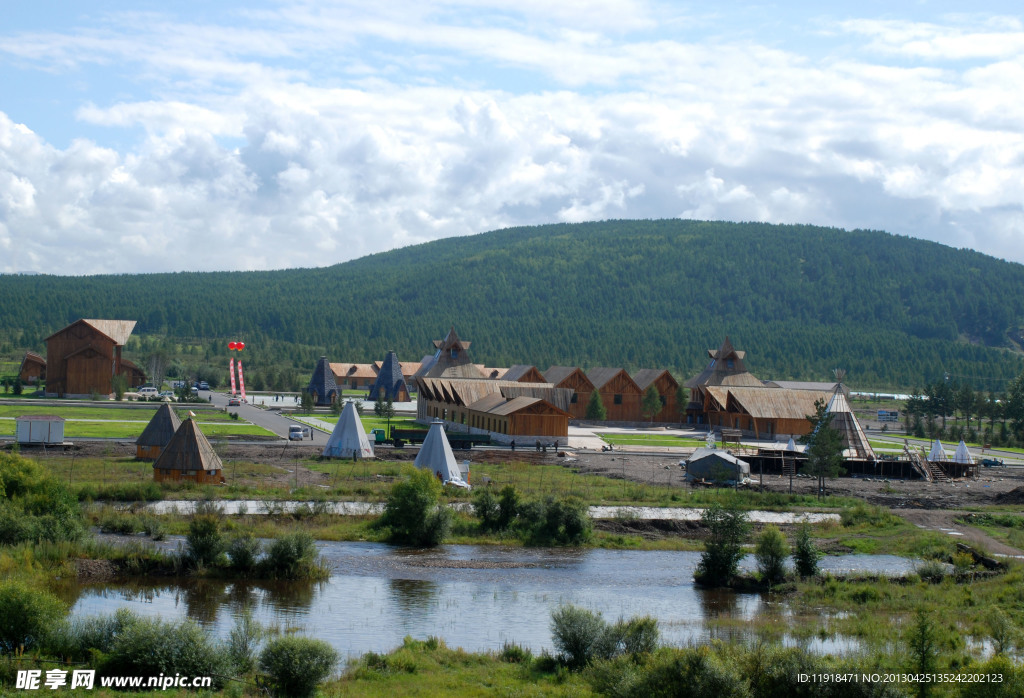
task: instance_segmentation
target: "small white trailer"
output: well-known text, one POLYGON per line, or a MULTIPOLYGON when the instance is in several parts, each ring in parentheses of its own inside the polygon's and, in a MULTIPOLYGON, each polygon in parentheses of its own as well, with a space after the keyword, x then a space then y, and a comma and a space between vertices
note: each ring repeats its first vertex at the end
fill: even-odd
POLYGON ((64 443, 64 418, 51 415, 31 415, 16 417, 16 440, 20 444, 60 445, 64 443))

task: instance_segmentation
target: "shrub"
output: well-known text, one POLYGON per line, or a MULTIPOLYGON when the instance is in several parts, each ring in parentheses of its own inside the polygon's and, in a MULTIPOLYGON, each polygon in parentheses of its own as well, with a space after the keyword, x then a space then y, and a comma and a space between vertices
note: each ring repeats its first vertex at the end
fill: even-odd
POLYGON ((214 688, 218 688, 229 669, 226 654, 221 646, 214 644, 209 635, 193 621, 187 620, 177 623, 163 621, 159 619, 140 618, 126 626, 116 637, 109 653, 98 669, 102 676, 121 676, 130 675, 147 677, 179 673, 183 675, 212 677, 214 688))
POLYGON ((532 651, 527 647, 514 643, 505 642, 499 654, 499 658, 503 661, 516 664, 529 665, 532 660, 532 651))
POLYGON ((797 574, 801 577, 810 577, 816 575, 818 571, 818 562, 821 556, 820 550, 816 547, 810 534, 809 526, 805 523, 798 529, 793 554, 794 564, 797 574))
POLYGON ((988 635, 992 642, 993 650, 996 655, 1008 654, 1020 643, 1020 630, 1013 622, 1009 615, 1001 608, 997 606, 992 606, 985 615, 985 621, 989 631, 988 635))
POLYGON ((785 580, 785 560, 789 552, 787 543, 781 531, 775 525, 767 525, 759 536, 755 548, 755 553, 758 569, 764 582, 773 585, 785 580))
POLYGON ((227 642, 227 657, 236 671, 244 674, 252 670, 255 665, 255 656, 256 648, 266 632, 260 623, 254 620, 251 613, 247 610, 236 619, 235 624, 229 634, 227 642))
POLYGON ((312 695, 318 685, 330 676, 338 661, 338 653, 326 642, 305 637, 285 636, 271 641, 261 653, 259 661, 260 669, 268 675, 275 685, 280 695, 301 697, 312 695))
POLYGON ((593 660, 605 633, 606 625, 600 614, 571 605, 565 605, 552 612, 551 623, 553 644, 559 653, 558 659, 564 664, 572 668, 582 668, 593 660))
MULTIPOLYGON (((922 610, 918 610, 913 626, 909 630, 906 640, 911 661, 911 666, 914 673, 925 675, 936 671, 938 664, 938 641, 935 629, 927 614, 922 610)), ((929 687, 928 683, 920 683, 919 688, 919 695, 925 695, 929 687)))
POLYGON ((224 551, 226 546, 219 528, 219 522, 216 517, 208 515, 195 517, 190 523, 189 531, 186 537, 186 544, 187 556, 195 566, 209 566, 215 564, 224 551))
POLYGON ((944 564, 935 560, 930 560, 924 562, 917 566, 916 571, 921 580, 931 583, 936 583, 941 582, 946 575, 946 569, 944 564))
POLYGON ((714 696, 718 698, 748 698, 751 694, 747 682, 737 667, 722 661, 707 645, 696 648, 665 650, 654 655, 636 681, 629 688, 625 695, 641 697, 672 696, 714 696))
POLYGON ((230 568, 237 573, 244 576, 252 573, 256 570, 259 557, 262 553, 262 543, 250 533, 244 533, 232 539, 227 548, 227 553, 230 568))
POLYGON ((513 524, 519 513, 520 500, 517 490, 511 485, 506 485, 501 491, 499 495, 499 500, 498 525, 500 530, 506 530, 513 524))
POLYGON ((493 531, 498 529, 499 511, 499 506, 498 499, 494 494, 490 487, 478 488, 474 491, 472 505, 475 516, 480 519, 481 528, 486 531, 493 531))
POLYGON ((314 540, 308 532, 301 531, 293 533, 286 534, 272 542, 267 550, 267 554, 261 562, 262 570, 266 576, 278 579, 308 579, 321 578, 329 574, 326 565, 321 562, 314 540))
POLYGON ((545 546, 566 545, 580 545, 588 541, 592 534, 592 524, 586 505, 580 500, 574 497, 559 499, 549 496, 541 500, 534 501, 519 507, 519 522, 523 529, 525 541, 531 545, 545 546))
POLYGON ((0 652, 11 653, 20 649, 29 650, 37 646, 50 630, 66 612, 65 604, 46 591, 32 589, 20 582, 11 581, 0 585, 0 652))
POLYGON ((443 542, 450 529, 452 518, 451 510, 440 504, 442 485, 429 470, 414 468, 406 471, 406 477, 392 486, 379 525, 389 529, 389 539, 395 543, 419 546, 436 546, 443 542))
POLYGON ((694 575, 695 581, 704 586, 726 586, 736 574, 739 562, 743 554, 741 545, 750 527, 745 514, 733 506, 726 508, 715 502, 702 513, 702 523, 707 527, 709 532, 704 551, 694 575))
POLYGON ((138 621, 139 617, 130 609, 120 608, 113 615, 105 616, 79 617, 59 625, 47 638, 47 650, 55 656, 74 661, 84 661, 89 659, 94 651, 109 653, 113 647, 115 641, 126 628, 138 621))
POLYGON ((45 541, 52 542, 77 540, 85 532, 78 504, 65 485, 36 463, 13 453, 0 453, 0 544, 11 545, 28 541, 45 541))

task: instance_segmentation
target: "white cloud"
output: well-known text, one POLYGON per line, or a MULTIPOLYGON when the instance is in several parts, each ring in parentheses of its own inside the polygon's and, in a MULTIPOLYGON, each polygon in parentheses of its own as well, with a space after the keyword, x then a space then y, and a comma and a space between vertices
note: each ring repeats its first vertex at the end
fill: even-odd
POLYGON ((276 13, 246 12, 246 26, 198 25, 155 15, 126 15, 99 30, 0 36, 0 51, 56 73, 71 67, 133 64, 150 88, 140 97, 86 98, 74 112, 80 124, 117 133, 136 128, 139 140, 111 147, 81 138, 60 149, 0 112, 0 246, 7 246, 0 271, 26 270, 54 257, 67 272, 318 266, 401 245, 511 225, 621 217, 683 216, 880 228, 965 245, 1024 262, 1020 223, 1024 198, 1024 110, 1018 99, 1024 64, 1010 47, 1022 29, 1009 21, 978 23, 984 30, 932 23, 853 21, 832 26, 844 39, 868 37, 856 50, 813 59, 772 42, 743 38, 668 39, 656 30, 676 20, 669 5, 591 1, 570 4, 531 2, 512 13, 496 2, 481 16, 462 3, 364 6, 283 4, 276 13), (996 34, 990 52, 963 49, 941 58, 919 45, 996 34), (548 86, 507 88, 487 72, 513 70, 548 86), (973 58, 967 67, 952 66, 949 55, 973 58))

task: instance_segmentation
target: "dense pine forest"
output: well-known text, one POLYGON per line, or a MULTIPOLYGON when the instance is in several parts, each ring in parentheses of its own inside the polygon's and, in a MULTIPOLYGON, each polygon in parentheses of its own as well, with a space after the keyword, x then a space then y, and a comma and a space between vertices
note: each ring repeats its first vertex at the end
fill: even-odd
POLYGON ((166 352, 174 363, 222 363, 228 339, 245 340, 249 371, 307 376, 321 353, 336 361, 370 362, 394 348, 403 360, 419 360, 453 323, 478 362, 498 367, 516 364, 645 367, 665 367, 684 378, 697 373, 726 334, 747 354, 747 365, 759 378, 827 380, 833 367, 844 367, 852 387, 909 388, 940 380, 955 380, 985 391, 1001 391, 1024 367, 1019 334, 1024 321, 1024 267, 974 252, 875 231, 850 231, 808 226, 662 220, 565 224, 507 229, 394 250, 326 268, 255 272, 187 273, 77 277, 0 275, 0 355, 17 360, 25 349, 45 351, 44 337, 79 317, 138 319, 129 354, 143 363, 147 352, 166 352))

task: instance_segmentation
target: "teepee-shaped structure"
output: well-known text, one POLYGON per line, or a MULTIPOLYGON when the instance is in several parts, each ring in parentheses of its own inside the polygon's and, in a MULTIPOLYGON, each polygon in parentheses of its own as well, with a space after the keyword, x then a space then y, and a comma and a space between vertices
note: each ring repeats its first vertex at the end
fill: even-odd
POLYGON ((164 403, 159 408, 136 442, 137 452, 136 458, 151 459, 157 459, 181 425, 181 421, 169 404, 164 403))
POLYGON ((322 454, 325 457, 354 457, 370 458, 374 457, 374 452, 357 412, 353 401, 347 401, 345 406, 322 454))
POLYGON ((450 484, 469 489, 469 484, 462 478, 460 469, 443 429, 443 421, 435 420, 431 425, 414 463, 417 468, 429 469, 445 484, 450 484))
POLYGON ((335 377, 326 356, 321 356, 319 360, 306 390, 313 398, 316 405, 321 406, 329 406, 340 397, 340 392, 336 383, 335 377))
POLYGON ((193 481, 199 483, 224 483, 223 466, 220 458, 216 453, 193 419, 189 419, 182 423, 153 466, 155 481, 193 481))
POLYGON ((947 456, 939 439, 935 439, 928 455, 927 460, 931 462, 943 462, 947 460, 947 456))
POLYGON ((837 381, 833 395, 827 407, 827 413, 832 416, 830 426, 840 432, 843 436, 843 447, 853 452, 856 458, 874 461, 876 457, 863 430, 853 412, 842 386, 842 381, 846 372, 837 368, 834 373, 837 381))
POLYGON ((387 355, 379 371, 376 379, 369 393, 370 398, 374 400, 381 398, 395 402, 408 402, 410 398, 408 388, 396 353, 392 349, 387 355))
POLYGON ((957 464, 973 464, 973 458, 964 440, 960 440, 953 459, 957 464))

